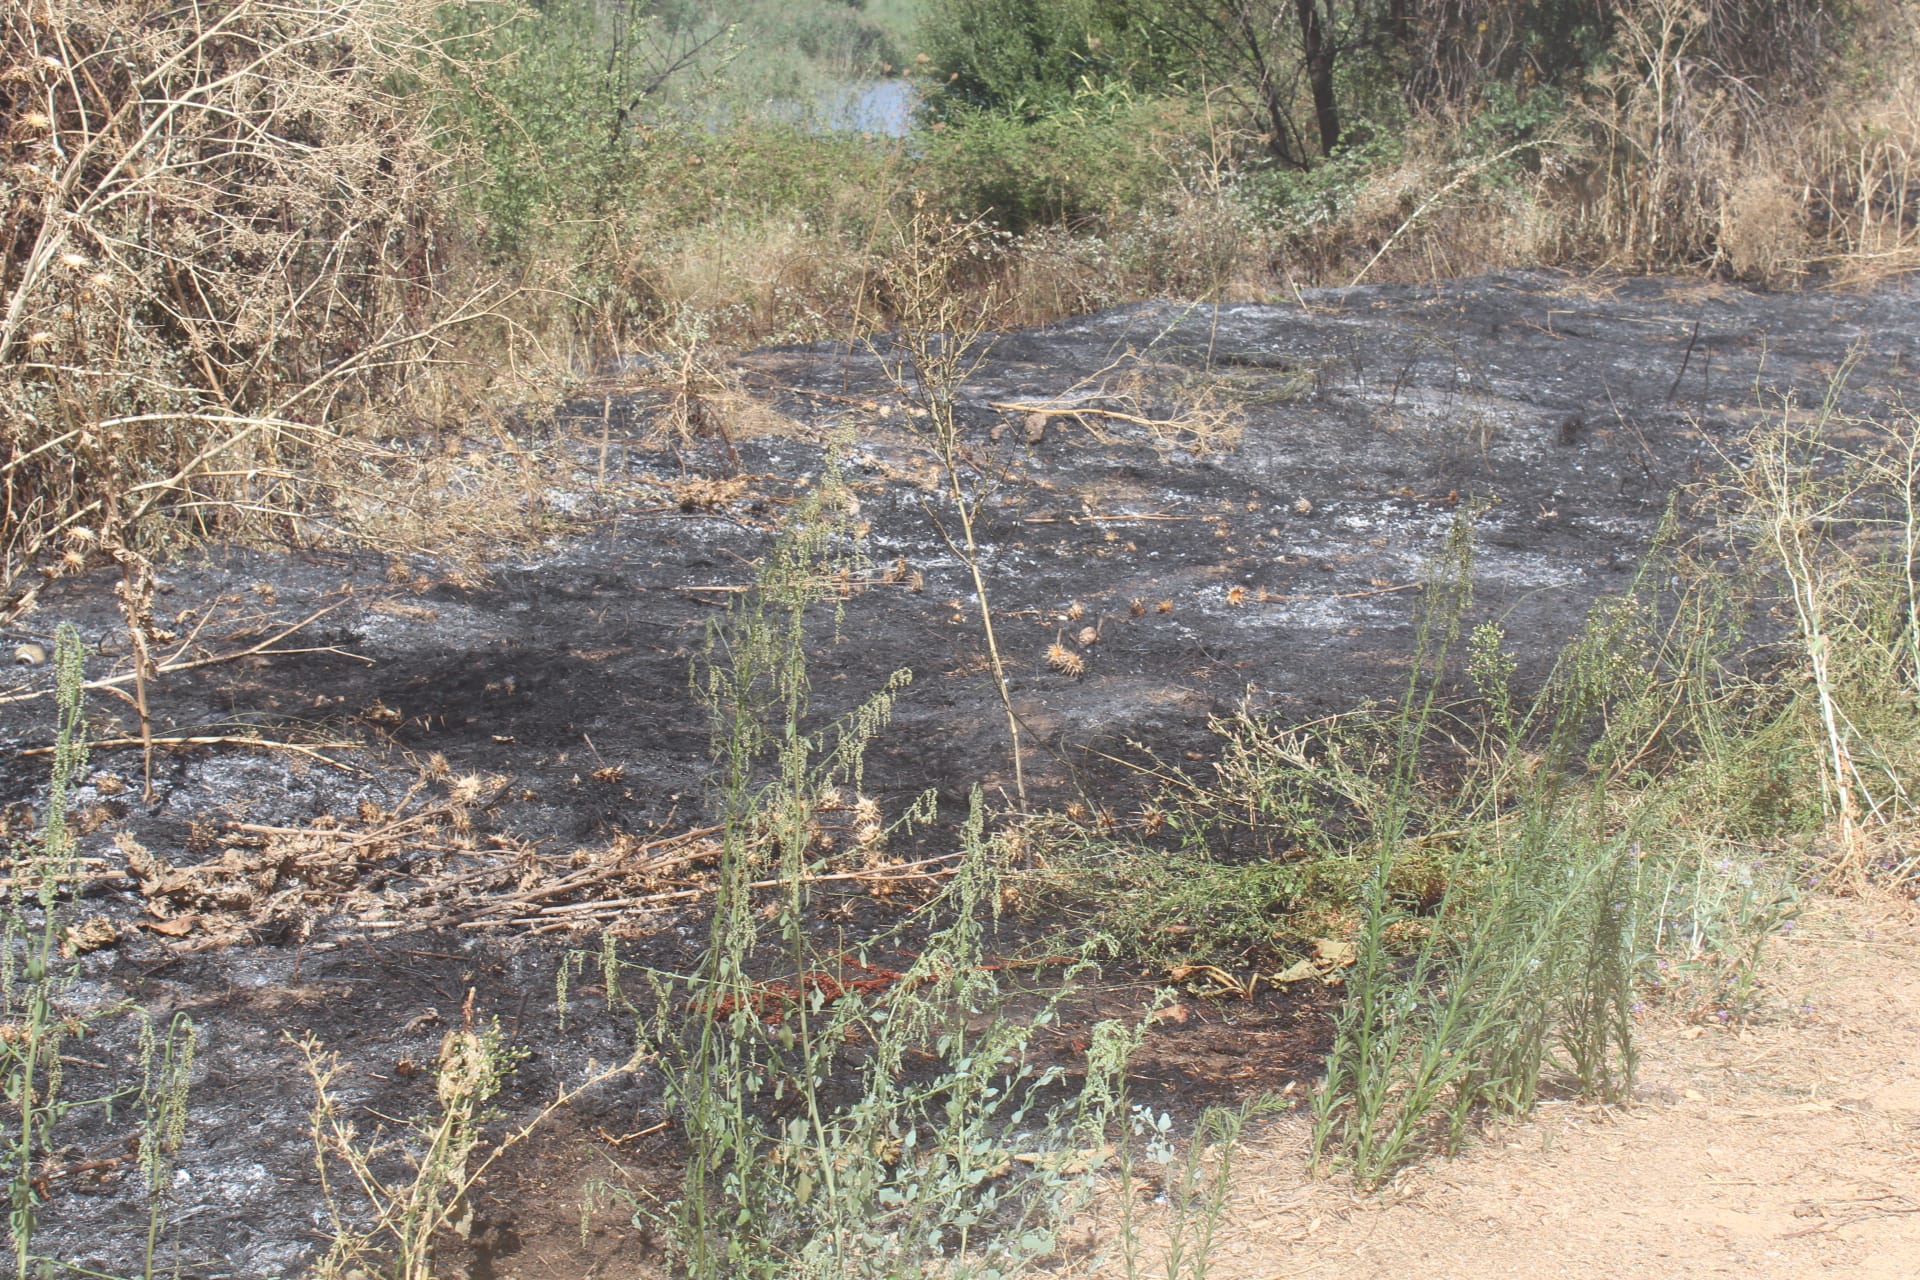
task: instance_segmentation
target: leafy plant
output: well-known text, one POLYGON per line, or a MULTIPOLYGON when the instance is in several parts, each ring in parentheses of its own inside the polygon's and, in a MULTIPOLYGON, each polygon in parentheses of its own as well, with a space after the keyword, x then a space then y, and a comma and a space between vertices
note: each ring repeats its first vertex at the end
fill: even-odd
POLYGON ((1213 1107, 1203 1113, 1185 1147, 1174 1139, 1172 1115, 1137 1105, 1130 1110, 1131 1137, 1121 1139, 1118 1176, 1120 1265, 1127 1280, 1149 1273, 1170 1280, 1205 1280, 1211 1268, 1214 1237, 1230 1203, 1235 1156, 1248 1121, 1273 1108, 1270 1100, 1254 1100, 1237 1109, 1213 1107), (1154 1171, 1149 1178, 1160 1185, 1165 1203, 1164 1221, 1151 1248, 1138 1216, 1137 1201, 1149 1180, 1139 1177, 1141 1161, 1154 1171), (1150 1272, 1142 1272, 1145 1253, 1159 1252, 1159 1265, 1150 1272))
POLYGON ((1037 1068, 1029 1058, 1035 1036, 1055 1020, 1070 981, 1012 1007, 987 949, 987 923, 998 902, 995 849, 977 795, 944 889, 902 925, 824 949, 815 941, 810 886, 818 869, 812 817, 824 789, 858 784, 863 748, 882 727, 903 675, 851 714, 821 723, 810 714, 805 655, 809 608, 834 594, 827 558, 844 549, 848 504, 832 465, 761 570, 759 585, 716 633, 700 682, 713 713, 724 841, 705 958, 688 976, 640 970, 644 1001, 624 995, 636 971, 607 956, 608 995, 639 1013, 642 1040, 666 1076, 669 1106, 687 1142, 687 1166, 680 1199, 662 1218, 689 1275, 823 1277, 1010 1276, 1056 1247, 1055 1225, 1090 1192, 1133 1038, 1114 1023, 1094 1029, 1084 1080, 1075 1090, 1061 1067, 1037 1068), (918 937, 910 963, 888 969, 881 957, 918 937))

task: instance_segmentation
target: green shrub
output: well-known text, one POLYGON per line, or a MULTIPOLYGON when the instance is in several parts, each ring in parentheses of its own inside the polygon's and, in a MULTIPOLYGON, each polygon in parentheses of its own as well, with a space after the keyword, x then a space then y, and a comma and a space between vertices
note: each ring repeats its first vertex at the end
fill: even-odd
POLYGON ((1156 204, 1175 185, 1175 156, 1184 151, 1197 123, 1175 102, 1114 94, 1084 94, 1036 114, 1012 109, 954 110, 931 141, 918 172, 922 186, 956 216, 986 215, 1015 234, 1036 226, 1111 226, 1133 212, 1156 204))
POLYGON ((1067 0, 1063 3, 1034 4, 1024 0, 935 0, 921 25, 923 41, 936 71, 947 81, 946 96, 954 105, 1011 113, 1017 117, 1044 110, 1072 97, 1077 88, 1107 84, 1116 71, 1110 47, 1116 34, 1108 17, 1114 8, 1091 0, 1067 0))

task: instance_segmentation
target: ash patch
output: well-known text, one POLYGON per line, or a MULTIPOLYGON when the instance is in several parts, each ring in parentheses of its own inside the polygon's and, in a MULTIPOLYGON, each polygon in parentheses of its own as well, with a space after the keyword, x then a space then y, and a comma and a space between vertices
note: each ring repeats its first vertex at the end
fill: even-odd
MULTIPOLYGON (((177 1196, 182 1275, 277 1276, 309 1259, 326 1229, 305 1126, 311 1098, 291 1037, 312 1032, 344 1055, 346 1098, 372 1129, 431 1107, 430 1061, 467 998, 532 1052, 501 1101, 509 1121, 630 1047, 630 1028, 583 998, 561 1028, 553 991, 561 950, 582 924, 618 923, 628 953, 665 969, 685 968, 697 937, 698 860, 677 844, 706 820, 708 727, 687 675, 712 623, 751 579, 780 515, 821 470, 826 437, 844 430, 874 568, 851 588, 836 632, 823 612, 811 669, 821 714, 849 708, 901 666, 916 674, 870 760, 869 789, 889 811, 930 787, 955 807, 977 781, 1003 797, 1012 780, 965 572, 933 523, 940 502, 910 414, 872 351, 819 346, 753 352, 735 372, 790 429, 650 446, 641 402, 599 397, 563 412, 548 494, 528 496, 527 520, 571 512, 570 534, 473 577, 415 558, 218 549, 167 570, 159 608, 186 664, 152 690, 159 749, 149 792, 130 708, 106 691, 92 696, 93 769, 78 798, 92 884, 77 913, 111 919, 127 940, 86 960, 85 1001, 131 998, 157 1018, 187 1011, 204 1033, 177 1196), (128 841, 187 882, 163 893, 129 863, 128 841), (459 787, 469 799, 426 823, 459 787)), ((1209 751, 1208 716, 1244 703, 1303 721, 1397 692, 1406 678, 1422 567, 1463 506, 1479 506, 1476 613, 1503 623, 1536 680, 1597 598, 1624 587, 1675 486, 1742 462, 1737 442, 1779 395, 1817 403, 1844 365, 1843 408, 1873 414, 1902 405, 1920 343, 1920 308, 1907 285, 1861 294, 1760 295, 1692 282, 1512 274, 1435 286, 1311 292, 1297 305, 1146 304, 999 338, 957 405, 971 451, 993 482, 984 514, 985 559, 1019 711, 1029 730, 1033 802, 1123 810, 1144 794, 1126 760, 1209 751), (1183 432, 1181 415, 1204 397, 1236 407, 1233 432, 1183 432), (1077 677, 1048 663, 1056 643, 1080 657, 1077 677)), ((644 1232, 604 1223, 580 1253, 576 1193, 609 1160, 669 1182, 676 1154, 659 1125, 659 1080, 645 1072, 591 1096, 496 1176, 473 1247, 473 1274, 649 1274, 644 1232)), ((1168 1098, 1217 1098, 1254 1040, 1275 1047, 1234 1090, 1311 1075, 1325 1011, 1278 1007, 1153 1032, 1147 1075, 1168 1098)), ((136 1268, 145 1212, 118 1130, 74 1120, 65 1165, 122 1160, 104 1175, 56 1179, 45 1246, 111 1273, 136 1268)), ((44 789, 47 701, 0 702, 0 793, 13 834, 29 832, 44 789)), ((30 628, 73 622, 93 648, 89 675, 112 680, 126 665, 108 579, 51 583, 30 628)), ((131 1023, 88 1041, 73 1094, 135 1068, 131 1023)))

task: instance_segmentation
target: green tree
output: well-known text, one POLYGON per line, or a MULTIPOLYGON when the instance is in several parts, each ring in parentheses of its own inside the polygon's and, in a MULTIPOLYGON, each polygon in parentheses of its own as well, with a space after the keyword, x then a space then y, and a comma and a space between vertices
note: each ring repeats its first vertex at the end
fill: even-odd
POLYGON ((1138 0, 1066 0, 1058 4, 1033 0, 935 0, 921 24, 921 36, 937 72, 947 78, 946 102, 966 107, 1038 115, 1076 96, 1118 85, 1134 91, 1153 93, 1177 89, 1188 67, 1180 48, 1156 40, 1149 5, 1138 0))

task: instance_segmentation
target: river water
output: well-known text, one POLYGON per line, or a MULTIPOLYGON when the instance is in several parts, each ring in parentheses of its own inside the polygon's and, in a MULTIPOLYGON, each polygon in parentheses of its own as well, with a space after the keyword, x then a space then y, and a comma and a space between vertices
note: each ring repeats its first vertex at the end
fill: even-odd
POLYGON ((851 80, 831 85, 817 92, 810 101, 788 100, 772 104, 776 112, 820 131, 865 134, 901 139, 910 132, 920 96, 914 85, 904 79, 851 80))

